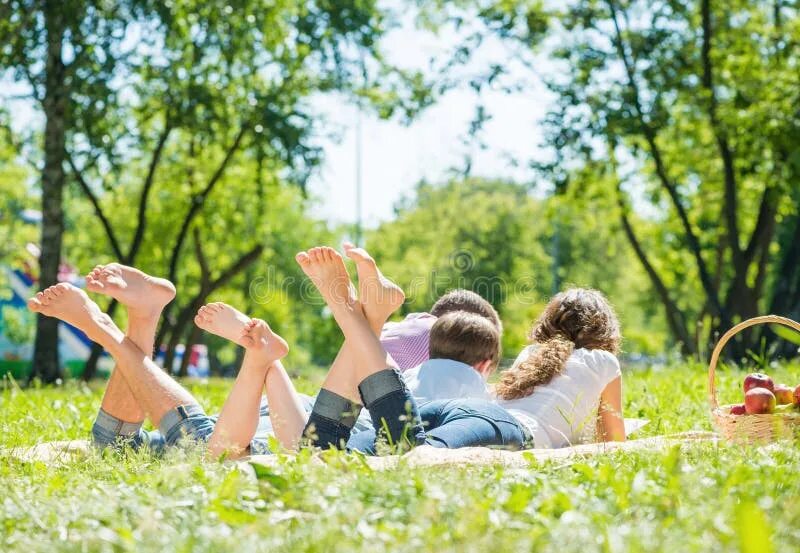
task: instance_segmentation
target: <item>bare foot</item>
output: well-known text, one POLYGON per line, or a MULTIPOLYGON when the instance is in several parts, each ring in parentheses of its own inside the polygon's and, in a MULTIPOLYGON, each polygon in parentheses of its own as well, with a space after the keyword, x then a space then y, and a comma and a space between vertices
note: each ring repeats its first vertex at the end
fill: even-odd
POLYGON ((88 297, 85 292, 68 283, 60 283, 44 290, 28 300, 27 304, 30 310, 44 315, 62 320, 82 330, 92 340, 104 345, 104 340, 111 336, 120 339, 122 334, 108 315, 102 312, 97 304, 88 297))
POLYGON ((166 279, 152 277, 135 268, 115 263, 105 265, 99 265, 86 276, 87 290, 112 297, 127 307, 130 316, 137 318, 145 318, 158 317, 163 309, 177 295, 174 285, 166 279))
POLYGON ((296 260, 306 275, 310 278, 321 294, 332 311, 342 308, 353 308, 357 302, 354 287, 340 254, 331 247, 316 247, 304 252, 297 253, 296 260))
POLYGON ((272 331, 268 324, 264 321, 260 319, 252 319, 245 326, 238 338, 237 343, 244 346, 247 350, 247 355, 260 357, 260 361, 266 366, 270 365, 274 362, 284 357, 288 353, 289 349, 287 344, 284 339, 272 331))
POLYGON ((356 247, 347 241, 344 245, 345 254, 348 258, 355 262, 359 281, 359 298, 364 307, 364 313, 371 324, 378 324, 382 326, 386 319, 400 307, 405 300, 405 296, 401 288, 382 274, 374 260, 365 249, 356 247))
POLYGON ((220 302, 216 302, 205 305, 199 309, 194 321, 197 326, 205 331, 229 340, 243 347, 247 347, 241 340, 244 332, 251 320, 252 319, 229 305, 220 302))

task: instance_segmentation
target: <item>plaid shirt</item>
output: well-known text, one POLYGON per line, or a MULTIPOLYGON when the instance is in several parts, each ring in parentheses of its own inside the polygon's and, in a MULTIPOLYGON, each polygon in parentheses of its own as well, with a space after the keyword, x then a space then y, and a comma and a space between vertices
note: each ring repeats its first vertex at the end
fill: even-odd
POLYGON ((437 318, 427 313, 411 313, 401 322, 389 322, 383 327, 380 340, 385 350, 395 361, 401 371, 416 367, 429 359, 429 347, 430 331, 437 318))

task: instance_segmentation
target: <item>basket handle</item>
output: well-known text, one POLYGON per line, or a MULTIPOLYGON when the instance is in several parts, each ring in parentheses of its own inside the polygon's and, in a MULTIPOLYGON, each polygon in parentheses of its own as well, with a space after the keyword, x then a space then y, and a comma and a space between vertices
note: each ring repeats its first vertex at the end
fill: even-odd
POLYGON ((724 347, 732 337, 748 327, 763 324, 778 324, 786 326, 800 332, 800 323, 784 317, 773 315, 767 315, 748 319, 738 324, 723 334, 712 353, 708 371, 709 373, 709 401, 712 411, 719 407, 716 395, 715 371, 721 352, 724 347))

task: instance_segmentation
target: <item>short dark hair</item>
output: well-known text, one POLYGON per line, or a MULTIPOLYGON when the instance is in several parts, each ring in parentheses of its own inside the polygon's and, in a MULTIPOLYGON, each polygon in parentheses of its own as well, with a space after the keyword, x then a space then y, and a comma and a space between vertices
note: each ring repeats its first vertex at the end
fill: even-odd
POLYGON ((430 337, 429 354, 431 359, 449 359, 461 362, 473 366, 484 361, 491 360, 491 366, 495 368, 499 361, 501 349, 499 329, 487 318, 477 314, 464 311, 456 311, 441 315, 431 328, 430 337))
POLYGON ((439 298, 431 308, 430 313, 436 317, 440 317, 447 313, 461 311, 479 315, 491 321, 502 336, 502 323, 496 310, 489 302, 476 293, 465 289, 455 289, 445 294, 439 298))

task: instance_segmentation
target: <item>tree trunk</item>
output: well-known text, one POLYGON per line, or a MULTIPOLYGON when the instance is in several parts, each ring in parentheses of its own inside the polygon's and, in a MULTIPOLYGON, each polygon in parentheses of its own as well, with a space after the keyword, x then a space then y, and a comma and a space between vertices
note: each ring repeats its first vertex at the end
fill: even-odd
MULTIPOLYGON (((770 313, 787 317, 796 320, 800 320, 800 214, 786 220, 786 231, 781 240, 781 259, 775 281, 770 309, 770 313)), ((778 337, 773 332, 765 332, 768 341, 776 343, 778 354, 789 357, 797 355, 798 346, 778 337)))
MULTIPOLYGON (((43 106, 46 119, 44 139, 44 166, 42 174, 42 214, 40 268, 40 290, 57 283, 61 252, 64 221, 62 201, 65 178, 64 170, 68 92, 65 76, 65 67, 62 57, 62 45, 64 33, 63 9, 58 2, 47 2, 44 11, 47 39, 45 91, 43 106)), ((58 348, 58 320, 38 315, 31 377, 38 377, 46 383, 52 383, 61 376, 58 348)))

